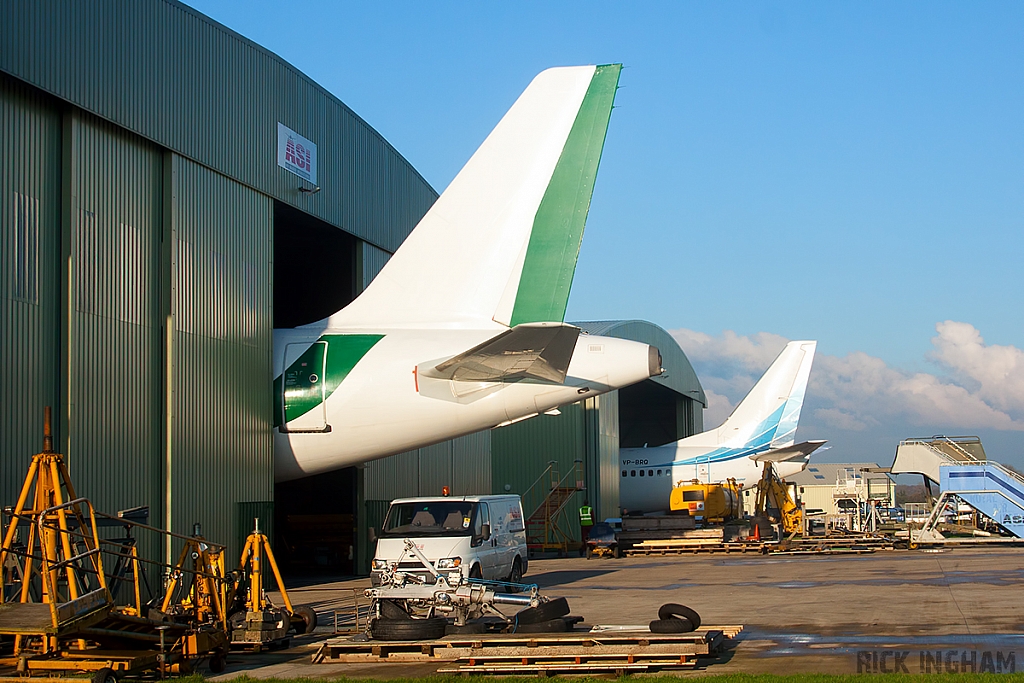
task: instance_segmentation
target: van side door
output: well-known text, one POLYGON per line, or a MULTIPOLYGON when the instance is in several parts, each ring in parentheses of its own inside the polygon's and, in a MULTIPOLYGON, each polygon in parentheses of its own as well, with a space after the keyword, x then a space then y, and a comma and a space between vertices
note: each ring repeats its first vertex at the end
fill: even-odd
POLYGON ((479 502, 477 508, 473 528, 472 545, 475 549, 477 557, 480 563, 483 578, 489 580, 495 579, 496 551, 496 540, 495 531, 492 526, 488 539, 483 538, 483 529, 484 525, 491 526, 489 507, 486 502, 479 502))

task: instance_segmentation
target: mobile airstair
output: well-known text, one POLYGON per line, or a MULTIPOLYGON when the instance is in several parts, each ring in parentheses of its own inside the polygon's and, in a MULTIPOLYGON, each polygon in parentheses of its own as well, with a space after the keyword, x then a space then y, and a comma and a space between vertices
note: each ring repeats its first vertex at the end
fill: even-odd
POLYGON ((1024 477, 994 461, 988 460, 980 440, 976 437, 952 437, 938 436, 924 439, 909 439, 900 443, 890 473, 895 474, 922 474, 926 484, 938 483, 940 491, 929 516, 920 530, 912 532, 911 541, 917 543, 1002 542, 1008 541, 1003 532, 1010 534, 1014 539, 1024 539, 1024 477), (940 528, 967 533, 967 538, 948 538, 940 528), (980 521, 975 513, 983 515, 980 521))

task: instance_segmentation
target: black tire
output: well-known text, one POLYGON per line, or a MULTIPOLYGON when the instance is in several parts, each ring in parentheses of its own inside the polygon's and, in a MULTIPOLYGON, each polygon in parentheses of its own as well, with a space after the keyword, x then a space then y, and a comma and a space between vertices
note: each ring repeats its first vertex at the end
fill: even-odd
POLYGON ((209 664, 210 671, 215 674, 222 673, 226 668, 226 656, 222 653, 217 653, 210 659, 209 664))
POLYGON ((299 605, 294 608, 292 621, 297 634, 308 634, 313 632, 317 626, 317 614, 312 608, 306 605, 299 605))
POLYGON ((486 624, 479 622, 469 622, 461 626, 453 624, 448 624, 445 629, 445 635, 467 635, 482 634, 487 632, 486 624))
POLYGON ((517 623, 521 625, 526 624, 536 624, 553 620, 568 615, 570 611, 567 601, 563 596, 546 602, 542 602, 539 606, 527 608, 518 612, 515 616, 517 623))
POLYGON ((410 614, 399 604, 395 601, 389 600, 381 600, 380 605, 380 611, 382 619, 393 620, 408 620, 412 618, 410 614))
POLYGON ((701 623, 701 619, 698 613, 690 608, 679 604, 670 603, 664 605, 659 609, 658 616, 660 620, 667 620, 677 617, 689 620, 694 629, 699 628, 701 623))
POLYGON ((585 552, 585 556, 587 560, 591 559, 593 555, 593 549, 588 545, 586 548, 585 552))
POLYGON ((515 633, 560 633, 568 631, 569 627, 566 620, 559 618, 539 622, 524 624, 517 624, 515 628, 515 633))
POLYGON ((473 579, 483 579, 481 566, 478 563, 471 568, 470 573, 468 578, 473 579))
POLYGON ((511 569, 507 581, 511 584, 520 584, 522 581, 523 575, 521 559, 517 556, 513 561, 511 569))
POLYGON ((613 557, 617 559, 621 558, 622 556, 620 547, 616 544, 613 548, 613 557))
POLYGON ((112 669, 107 667, 104 667, 94 672, 91 677, 91 683, 117 683, 117 679, 112 669))
POLYGON ((652 633, 668 634, 677 633, 687 633, 695 630, 695 626, 688 619, 682 618, 658 619, 650 622, 649 626, 652 633))
POLYGON ((371 628, 371 635, 373 639, 391 641, 433 640, 444 636, 448 622, 443 618, 436 617, 435 618, 394 620, 379 619, 374 622, 371 628))
POLYGON ((232 631, 237 630, 244 630, 246 625, 246 610, 236 611, 228 615, 228 619, 229 627, 232 631))

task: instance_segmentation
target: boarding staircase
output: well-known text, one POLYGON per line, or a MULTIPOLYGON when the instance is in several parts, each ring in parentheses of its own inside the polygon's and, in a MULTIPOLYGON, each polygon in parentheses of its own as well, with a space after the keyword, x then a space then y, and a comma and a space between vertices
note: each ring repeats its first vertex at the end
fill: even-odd
POLYGON ((529 511, 526 522, 527 546, 531 553, 555 551, 564 555, 573 543, 570 524, 574 522, 574 518, 566 519, 566 507, 577 493, 585 490, 582 461, 575 460, 572 467, 564 475, 560 474, 557 462, 551 461, 543 472, 522 496, 524 509, 529 511))
MULTIPOLYGON (((980 440, 976 437, 951 437, 938 436, 925 439, 910 439, 899 443, 891 474, 921 474, 932 482, 938 483, 941 491, 923 528, 914 535, 914 540, 923 543, 940 543, 950 541, 937 530, 940 524, 947 523, 958 526, 961 515, 961 504, 965 504, 997 524, 1017 538, 1024 538, 1024 477, 994 461, 988 460, 980 440)), ((983 536, 985 531, 974 533, 983 536)))

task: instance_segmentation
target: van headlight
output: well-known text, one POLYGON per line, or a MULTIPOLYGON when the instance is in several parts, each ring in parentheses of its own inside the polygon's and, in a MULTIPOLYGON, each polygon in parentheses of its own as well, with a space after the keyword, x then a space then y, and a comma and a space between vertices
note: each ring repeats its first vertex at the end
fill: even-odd
POLYGON ((380 559, 372 559, 372 569, 382 571, 387 569, 387 561, 380 559))
POLYGON ((437 560, 436 569, 453 569, 459 567, 461 564, 461 557, 454 557, 452 558, 445 558, 437 560))

